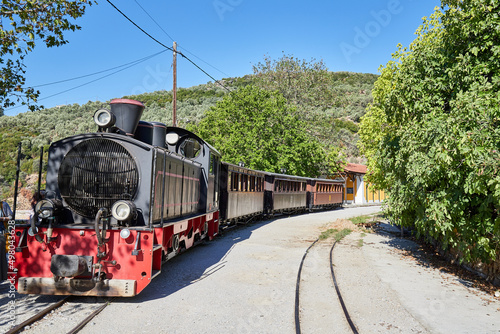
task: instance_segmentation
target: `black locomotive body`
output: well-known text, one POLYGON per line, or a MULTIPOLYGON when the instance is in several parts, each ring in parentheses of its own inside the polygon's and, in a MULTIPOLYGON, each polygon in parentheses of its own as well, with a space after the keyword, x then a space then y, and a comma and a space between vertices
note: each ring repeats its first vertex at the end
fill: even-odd
POLYGON ((22 293, 130 296, 137 294, 160 272, 162 263, 203 239, 212 239, 218 232, 218 178, 220 155, 199 137, 183 129, 151 123, 138 125, 144 106, 138 101, 120 99, 111 101, 111 111, 101 110, 94 115, 101 132, 73 136, 53 143, 50 148, 47 174, 46 197, 36 205, 36 213, 30 224, 17 226, 18 242, 17 248, 18 290, 22 293))

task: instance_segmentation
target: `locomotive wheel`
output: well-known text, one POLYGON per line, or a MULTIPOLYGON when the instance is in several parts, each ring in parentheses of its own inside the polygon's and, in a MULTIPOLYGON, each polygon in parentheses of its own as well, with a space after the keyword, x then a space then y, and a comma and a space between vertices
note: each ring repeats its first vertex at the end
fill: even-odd
POLYGON ((173 237, 172 244, 172 248, 174 253, 178 253, 177 252, 179 248, 180 243, 179 242, 179 235, 177 234, 176 233, 173 237))

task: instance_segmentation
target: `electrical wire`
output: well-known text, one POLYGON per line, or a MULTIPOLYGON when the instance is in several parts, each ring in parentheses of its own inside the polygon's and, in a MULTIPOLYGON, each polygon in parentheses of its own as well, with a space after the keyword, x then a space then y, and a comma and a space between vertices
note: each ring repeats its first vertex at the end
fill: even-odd
POLYGON ((218 80, 216 79, 208 73, 188 57, 183 54, 183 53, 178 51, 174 51, 172 48, 167 46, 159 41, 143 29, 131 19, 119 9, 109 0, 106 1, 131 23, 137 28, 145 34, 154 41, 160 45, 171 51, 175 52, 180 55, 187 60, 193 65, 219 85, 223 88, 229 92, 231 92, 231 90, 225 86, 218 80))
POLYGON ((227 77, 230 77, 230 75, 226 73, 214 66, 197 56, 188 50, 184 47, 178 44, 178 47, 183 49, 186 52, 190 54, 194 57, 203 62, 207 65, 213 68, 214 69, 227 77))
POLYGON ((137 0, 134 0, 136 3, 146 14, 163 32, 173 41, 175 40, 164 30, 150 14, 143 8, 137 0))
POLYGON ((95 82, 108 77, 117 73, 125 70, 140 63, 141 62, 138 62, 123 68, 111 73, 96 79, 77 86, 71 88, 61 92, 45 97, 38 100, 40 101, 59 95, 70 91, 87 85, 95 82))
POLYGON ((131 23, 137 28, 145 34, 150 38, 160 45, 167 49, 171 51, 175 51, 172 48, 167 46, 156 39, 148 33, 138 25, 125 14, 119 9, 109 0, 107 0, 108 3, 123 16, 131 23))
POLYGON ((42 84, 38 85, 34 85, 33 88, 35 88, 47 86, 62 83, 80 79, 92 76, 110 71, 126 66, 131 65, 142 62, 154 57, 167 51, 168 50, 163 50, 159 52, 154 54, 134 61, 111 68, 104 70, 85 75, 80 76, 68 79, 66 79, 49 83, 42 84))
MULTIPOLYGON (((157 21, 147 12, 145 8, 143 8, 137 0, 134 0, 135 2, 142 10, 159 28, 160 29, 173 41, 174 41, 173 37, 165 31, 157 21)), ((209 66, 228 77, 229 77, 229 75, 212 65, 205 61, 188 50, 184 47, 178 44, 178 47, 184 49, 185 51, 204 63, 209 66)))
MULTIPOLYGON (((103 79, 125 70, 129 68, 139 64, 156 56, 167 51, 168 50, 162 50, 162 51, 152 55, 143 58, 114 68, 98 72, 91 74, 92 75, 109 71, 118 68, 123 67, 123 68, 101 77, 95 79, 90 81, 68 89, 39 99, 36 101, 42 101, 52 97, 60 95, 73 90, 87 85, 103 79)), ((15 107, 5 109, 4 111, 8 111, 16 109, 21 107, 24 105, 20 105, 15 107)), ((68 81, 76 79, 77 78, 72 78, 74 79, 62 80, 57 83, 68 81)), ((79 78, 90 76, 90 75, 86 75, 79 78)), ((42 84, 37 87, 43 86, 42 84)), ((49 84, 44 84, 47 85, 49 84)))

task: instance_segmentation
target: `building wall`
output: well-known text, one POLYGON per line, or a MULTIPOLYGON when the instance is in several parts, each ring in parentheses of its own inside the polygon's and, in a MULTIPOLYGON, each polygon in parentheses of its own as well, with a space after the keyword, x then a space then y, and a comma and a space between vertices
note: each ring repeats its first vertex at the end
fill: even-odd
POLYGON ((357 175, 356 178, 356 184, 355 199, 355 203, 357 204, 361 204, 366 203, 366 199, 364 195, 364 183, 365 185, 363 178, 364 180, 364 175, 357 175))
POLYGON ((360 174, 355 175, 351 174, 347 176, 346 185, 344 192, 344 198, 345 203, 354 203, 358 204, 369 203, 375 203, 382 202, 386 199, 384 190, 375 190, 370 189, 370 184, 364 180, 364 175, 360 174))
POLYGON ((385 200, 385 192, 382 190, 374 190, 370 189, 370 184, 366 182, 365 181, 364 191, 364 195, 368 203, 381 202, 385 200))

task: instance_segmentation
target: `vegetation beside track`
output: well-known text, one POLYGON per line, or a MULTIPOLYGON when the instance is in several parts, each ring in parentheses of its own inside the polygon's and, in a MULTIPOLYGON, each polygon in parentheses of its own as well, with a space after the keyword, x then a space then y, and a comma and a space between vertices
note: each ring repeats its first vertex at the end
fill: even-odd
POLYGON ((392 223, 405 227, 414 228, 417 233, 431 241, 437 241, 444 250, 459 254, 461 261, 472 262, 481 261, 486 264, 497 261, 496 276, 500 275, 500 170, 500 50, 499 46, 500 36, 498 16, 500 6, 497 0, 477 0, 467 1, 443 0, 430 17, 426 18, 416 32, 417 38, 406 48, 400 45, 389 62, 382 69, 373 91, 374 100, 362 120, 360 128, 360 148, 368 160, 368 181, 378 189, 386 189, 385 214, 392 223))

